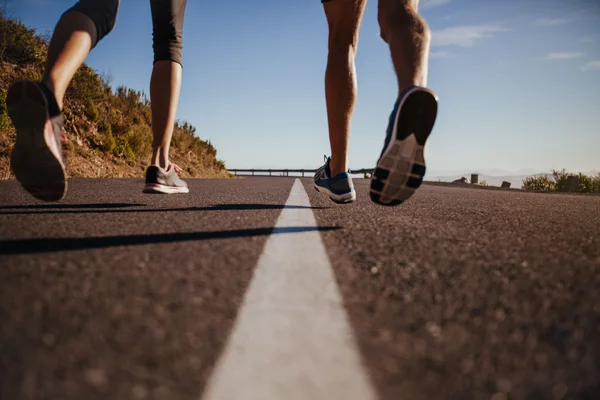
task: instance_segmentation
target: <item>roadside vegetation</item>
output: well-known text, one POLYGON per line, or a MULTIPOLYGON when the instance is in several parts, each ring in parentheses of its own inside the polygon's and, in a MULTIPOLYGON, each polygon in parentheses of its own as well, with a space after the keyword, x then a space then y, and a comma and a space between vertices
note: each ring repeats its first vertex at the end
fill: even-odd
MULTIPOLYGON (((68 175, 75 177, 140 177, 149 163, 152 139, 150 102, 145 93, 121 86, 113 90, 109 77, 103 76, 84 64, 78 71, 67 91, 64 105, 65 129, 68 142, 64 146, 68 175)), ((9 163, 10 152, 15 140, 15 133, 8 115, 5 101, 7 89, 15 80, 24 79, 41 80, 49 38, 38 34, 16 19, 8 18, 0 8, 0 179, 11 178, 9 163)), ((170 158, 183 169, 182 177, 230 177, 223 162, 217 159, 217 151, 211 143, 196 136, 194 127, 188 123, 178 121, 175 126, 170 158)))
POLYGON ((595 176, 586 175, 582 173, 574 174, 567 173, 565 169, 559 171, 554 169, 550 176, 546 175, 535 176, 529 177, 523 180, 523 189, 528 190, 546 192, 562 192, 585 193, 600 193, 600 173, 595 176))

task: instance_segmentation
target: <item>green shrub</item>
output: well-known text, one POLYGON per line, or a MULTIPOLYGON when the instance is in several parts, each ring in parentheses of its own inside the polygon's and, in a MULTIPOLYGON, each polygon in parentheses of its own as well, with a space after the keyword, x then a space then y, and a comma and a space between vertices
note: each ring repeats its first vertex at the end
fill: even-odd
POLYGON ((110 124, 104 124, 102 130, 100 131, 104 133, 103 144, 102 150, 103 150, 108 153, 114 153, 115 150, 117 145, 116 141, 112 133, 112 129, 110 124))
POLYGON ((6 103, 6 90, 0 88, 0 133, 7 131, 12 128, 12 124, 8 115, 6 103))
POLYGON ((567 183, 569 175, 570 174, 566 173, 565 168, 560 171, 554 170, 553 169, 552 174, 554 181, 555 186, 555 190, 560 192, 564 192, 568 191, 567 183))
POLYGON ((137 156, 131 148, 127 140, 126 139, 122 139, 117 141, 116 145, 113 151, 113 154, 118 157, 122 158, 131 163, 137 162, 138 158, 137 156))
POLYGON ((555 182, 550 179, 545 175, 541 175, 543 176, 528 177, 523 180, 523 189, 528 190, 540 191, 545 192, 551 192, 556 190, 555 182))
POLYGON ((105 92, 101 78, 92 68, 84 64, 77 71, 67 89, 66 96, 67 97, 72 100, 76 100, 82 102, 86 102, 90 99, 95 101, 104 100, 105 98, 105 92))
POLYGON ((140 110, 143 122, 147 124, 147 125, 151 125, 152 121, 151 108, 147 105, 143 105, 140 110))
POLYGON ((22 71, 21 75, 21 79, 26 79, 34 81, 40 81, 42 78, 42 71, 39 69, 26 68, 22 71))
POLYGON ((576 191, 580 193, 595 193, 600 192, 600 173, 595 177, 586 175, 579 172, 578 177, 578 182, 577 186, 576 191))
POLYGON ((23 67, 33 64, 37 66, 43 66, 46 56, 46 45, 43 38, 36 36, 35 31, 28 28, 19 21, 7 18, 0 8, 0 59, 23 67))
POLYGON ((4 113, 0 113, 0 134, 2 134, 8 131, 12 128, 12 124, 10 119, 8 115, 4 113))
POLYGON ((129 129, 129 125, 127 121, 123 118, 119 118, 111 123, 112 131, 113 135, 117 136, 115 137, 120 137, 126 135, 129 129))
POLYGON ((115 123, 116 121, 120 120, 120 117, 117 111, 116 112, 116 108, 112 107, 109 106, 108 116, 107 117, 109 122, 111 123, 115 123))
POLYGON ((222 170, 226 169, 225 167, 225 163, 221 160, 216 160, 215 165, 220 169, 224 169, 222 170))
POLYGON ((69 152, 72 153, 76 151, 75 145, 72 141, 68 141, 62 145, 65 152, 69 152))
POLYGON ((145 156, 150 153, 151 149, 152 141, 152 133, 150 127, 146 125, 134 125, 130 131, 126 134, 126 140, 128 144, 130 149, 138 156, 143 158, 145 156))
POLYGON ((93 100, 89 97, 86 102, 85 109, 86 116, 87 116, 90 121, 95 122, 97 121, 99 116, 98 111, 95 105, 93 100))
POLYGON ((582 173, 578 173, 577 175, 573 175, 566 172, 564 168, 561 171, 553 170, 552 173, 551 178, 545 175, 534 177, 528 177, 523 180, 523 189, 528 190, 532 190, 546 192, 566 192, 570 191, 580 193, 596 193, 600 192, 600 173, 596 176, 588 176, 582 173), (569 177, 577 176, 577 184, 570 190, 568 183, 569 177))

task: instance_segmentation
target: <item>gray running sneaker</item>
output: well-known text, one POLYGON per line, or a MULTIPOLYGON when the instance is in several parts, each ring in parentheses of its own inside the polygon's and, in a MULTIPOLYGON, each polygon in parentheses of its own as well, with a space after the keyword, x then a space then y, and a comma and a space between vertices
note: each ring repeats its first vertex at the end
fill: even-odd
POLYGON ((174 164, 170 163, 166 170, 156 166, 149 166, 146 171, 146 175, 145 186, 142 193, 176 194, 177 193, 188 193, 189 191, 187 183, 180 178, 178 173, 182 170, 174 164))
POLYGON ((350 173, 348 172, 343 172, 331 178, 330 166, 329 165, 332 158, 325 156, 325 164, 317 170, 313 179, 314 181, 314 187, 316 190, 329 196, 332 201, 339 204, 343 204, 350 203, 356 200, 356 194, 350 173))
POLYGON ((64 119, 59 109, 53 94, 48 88, 41 83, 26 80, 22 80, 14 83, 8 90, 6 100, 8 113, 16 130, 16 141, 11 154, 11 168, 16 178, 27 191, 36 198, 48 202, 59 201, 65 197, 67 190, 67 177, 62 152, 62 143, 64 119))

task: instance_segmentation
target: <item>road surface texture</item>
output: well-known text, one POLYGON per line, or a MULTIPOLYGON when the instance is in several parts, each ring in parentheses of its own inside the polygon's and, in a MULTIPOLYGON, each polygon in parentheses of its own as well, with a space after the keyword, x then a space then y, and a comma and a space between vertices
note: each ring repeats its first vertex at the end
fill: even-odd
POLYGON ((357 202, 337 206, 314 190, 309 179, 255 177, 236 180, 189 180, 190 195, 142 195, 142 179, 71 179, 68 196, 59 203, 42 203, 32 198, 14 181, 0 181, 0 399, 255 399, 495 399, 600 399, 600 196, 534 194, 515 191, 481 190, 424 185, 407 203, 393 209, 372 204, 368 197, 368 180, 356 179, 357 202))

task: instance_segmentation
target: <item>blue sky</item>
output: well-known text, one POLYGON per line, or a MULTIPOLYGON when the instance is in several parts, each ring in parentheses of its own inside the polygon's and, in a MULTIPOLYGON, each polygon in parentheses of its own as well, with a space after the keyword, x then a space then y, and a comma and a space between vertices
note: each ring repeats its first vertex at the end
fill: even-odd
MULTIPOLYGON (((429 176, 472 171, 497 174, 533 173, 562 167, 574 171, 600 170, 600 2, 593 0, 421 0, 420 11, 434 31, 428 85, 440 95, 440 113, 426 150, 429 176)), ((178 118, 194 124, 200 137, 210 139, 229 168, 317 168, 329 150, 323 81, 326 58, 327 27, 320 0, 232 1, 188 1, 184 30, 184 75, 178 118)), ((350 150, 350 168, 369 168, 374 165, 383 144, 387 119, 398 91, 387 46, 380 38, 376 19, 377 1, 369 0, 362 26, 357 59, 359 94, 353 122, 350 150)), ((150 8, 148 0, 122 0, 115 30, 96 47, 86 61, 90 66, 113 77, 113 86, 124 85, 148 93, 152 61, 150 8)), ((59 0, 8 0, 7 12, 41 33, 52 30, 61 13, 74 2, 59 0)))

